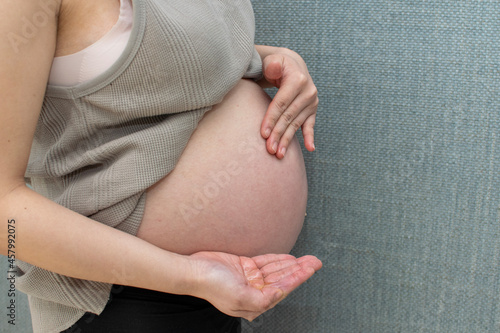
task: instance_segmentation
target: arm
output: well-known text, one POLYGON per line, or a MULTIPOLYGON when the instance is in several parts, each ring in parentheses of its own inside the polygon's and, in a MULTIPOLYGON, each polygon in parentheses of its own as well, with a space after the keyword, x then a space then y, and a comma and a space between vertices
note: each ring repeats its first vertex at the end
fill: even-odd
POLYGON ((139 239, 91 220, 64 208, 37 194, 24 185, 24 176, 35 129, 39 115, 56 43, 57 19, 60 1, 43 1, 47 6, 41 6, 42 1, 21 1, 13 0, 0 2, 0 36, 7 36, 0 40, 0 53, 2 57, 0 64, 0 147, 2 153, 0 160, 0 253, 7 256, 7 242, 8 220, 15 219, 15 244, 16 258, 55 272, 74 277, 104 282, 129 284, 139 287, 176 292, 185 292, 183 288, 189 275, 184 272, 188 268, 186 260, 179 256, 161 250, 139 239), (167 269, 176 266, 176 270, 167 269), (137 277, 137 270, 142 273, 137 277))
POLYGON ((9 37, 0 39, 0 53, 2 57, 0 64, 0 149, 2 153, 0 160, 0 254, 7 255, 8 233, 9 220, 15 220, 16 235, 15 244, 16 258, 57 273, 73 277, 103 282, 120 284, 178 294, 186 294, 205 298, 226 313, 251 319, 270 308, 314 273, 322 265, 314 258, 297 259, 289 257, 269 255, 256 258, 245 258, 227 254, 201 253, 191 256, 183 256, 165 251, 138 238, 96 222, 56 204, 24 186, 24 177, 34 134, 44 96, 46 84, 54 54, 57 32, 57 17, 61 0, 31 1, 5 0, 0 3, 0 35, 9 37), (44 21, 30 22, 31 17, 46 17, 44 21), (26 24, 32 24, 34 29, 27 31, 26 24))
POLYGON ((256 48, 262 59, 264 77, 259 83, 263 88, 272 87, 280 88, 270 105, 261 126, 261 135, 267 140, 266 144, 268 152, 275 155, 279 158, 283 158, 290 141, 301 126, 306 150, 315 151, 314 138, 314 127, 318 101, 317 91, 303 59, 296 53, 288 49, 269 46, 257 45, 256 48))

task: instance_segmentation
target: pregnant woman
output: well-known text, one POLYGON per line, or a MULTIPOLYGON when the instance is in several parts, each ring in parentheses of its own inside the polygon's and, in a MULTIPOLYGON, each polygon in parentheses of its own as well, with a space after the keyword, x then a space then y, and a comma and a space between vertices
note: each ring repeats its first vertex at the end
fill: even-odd
POLYGON ((0 49, 3 59, 0 65, 1 144, 0 183, 1 253, 17 260, 17 287, 29 295, 34 332, 239 332, 238 316, 251 320, 275 305, 322 266, 313 256, 298 258, 285 254, 291 250, 303 225, 307 196, 307 182, 301 151, 294 134, 301 125, 307 150, 314 150, 313 130, 317 101, 316 91, 303 60, 294 51, 253 45, 254 20, 250 1, 126 0, 42 0, 26 2, 10 1, 1 2, 0 49), (273 102, 260 87, 270 85, 280 88, 273 102), (24 185, 28 179, 34 190, 24 185))

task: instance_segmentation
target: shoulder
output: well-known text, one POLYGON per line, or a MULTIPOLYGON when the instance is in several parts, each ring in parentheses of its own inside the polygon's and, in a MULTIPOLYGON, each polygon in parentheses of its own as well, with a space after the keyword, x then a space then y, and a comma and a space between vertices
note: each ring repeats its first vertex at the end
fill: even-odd
POLYGON ((4 33, 11 49, 18 53, 21 49, 26 47, 39 39, 48 32, 49 33, 55 32, 61 7, 62 0, 32 0, 26 1, 10 0, 0 1, 0 33, 4 33))

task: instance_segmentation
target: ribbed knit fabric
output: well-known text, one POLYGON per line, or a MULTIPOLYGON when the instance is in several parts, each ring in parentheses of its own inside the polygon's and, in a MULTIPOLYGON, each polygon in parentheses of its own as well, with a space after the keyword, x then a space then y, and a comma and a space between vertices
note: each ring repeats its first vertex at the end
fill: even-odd
MULTIPOLYGON (((254 31, 253 11, 249 0, 204 1, 190 0, 134 0, 134 25, 131 38, 124 53, 110 69, 98 78, 72 88, 49 86, 37 127, 26 175, 37 192, 72 210, 112 227, 135 235, 140 224, 145 203, 145 190, 169 173, 175 165, 196 126, 206 111, 219 102, 242 77, 257 78, 261 76, 261 61, 253 45, 254 31)), ((22 262, 18 262, 17 288, 29 295, 34 332, 58 332, 68 328, 86 312, 100 314, 109 298, 111 285, 62 276, 22 262)))

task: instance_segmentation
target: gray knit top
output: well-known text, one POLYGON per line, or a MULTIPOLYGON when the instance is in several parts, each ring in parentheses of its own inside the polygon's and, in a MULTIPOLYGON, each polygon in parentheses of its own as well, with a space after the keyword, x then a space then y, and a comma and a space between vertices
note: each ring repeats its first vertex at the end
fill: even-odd
MULTIPOLYGON (((125 52, 109 70, 95 79, 74 87, 48 86, 35 135, 26 175, 35 191, 72 210, 125 232, 135 235, 142 219, 146 189, 161 179, 173 169, 203 114, 220 101, 242 77, 256 78, 261 76, 261 61, 253 45, 254 21, 250 0, 133 0, 134 12, 134 28, 125 52)), ((17 288, 28 294, 34 332, 59 332, 69 327, 87 312, 100 314, 109 298, 112 285, 67 277, 18 261, 17 288)))

